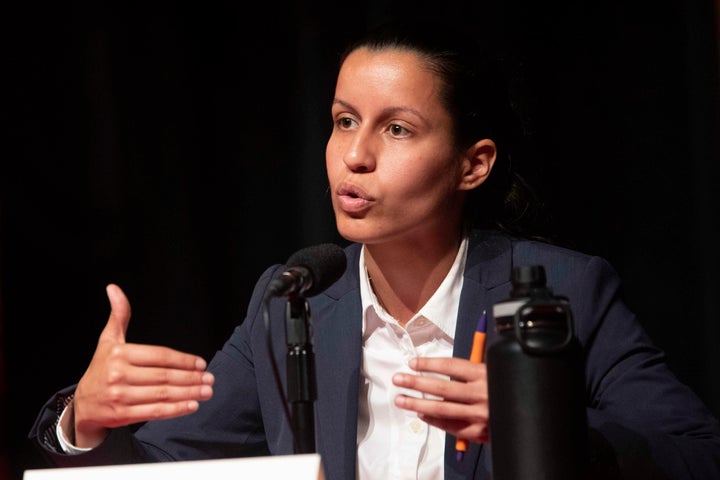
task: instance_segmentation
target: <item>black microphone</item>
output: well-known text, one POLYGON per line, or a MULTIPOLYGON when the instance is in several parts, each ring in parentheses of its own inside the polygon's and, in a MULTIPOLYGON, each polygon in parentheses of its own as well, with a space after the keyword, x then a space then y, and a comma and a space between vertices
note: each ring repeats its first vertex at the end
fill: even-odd
POLYGON ((282 275, 269 283, 266 293, 266 297, 277 296, 304 296, 308 297, 316 295, 323 291, 340 278, 346 268, 347 261, 343 248, 331 243, 326 243, 305 248, 298 251, 289 257, 286 263, 288 268, 282 275))

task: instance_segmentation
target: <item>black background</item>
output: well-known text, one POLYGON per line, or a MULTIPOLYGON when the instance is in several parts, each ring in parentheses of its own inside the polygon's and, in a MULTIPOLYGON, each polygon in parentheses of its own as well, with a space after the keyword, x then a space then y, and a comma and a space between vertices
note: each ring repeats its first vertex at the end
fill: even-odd
POLYGON ((342 243, 335 232, 324 169, 324 146, 331 126, 329 110, 337 53, 347 38, 384 18, 431 11, 471 22, 480 31, 497 35, 522 54, 536 149, 532 178, 551 211, 553 228, 566 245, 608 258, 624 278, 626 298, 656 342, 667 351, 672 369, 719 415, 720 403, 717 297, 720 268, 717 21, 712 0, 682 0, 539 3, 519 0, 492 4, 477 2, 338 2, 321 5, 228 2, 80 5, 23 4, 5 8, 1 19, 4 132, 1 154, 0 241, 4 438, 11 478, 20 478, 24 469, 46 466, 26 438, 38 409, 54 391, 78 380, 89 361, 109 310, 103 287, 110 282, 121 284, 134 306, 128 341, 162 344, 210 357, 241 319, 256 277, 271 263, 280 262, 301 247, 328 241, 342 243))

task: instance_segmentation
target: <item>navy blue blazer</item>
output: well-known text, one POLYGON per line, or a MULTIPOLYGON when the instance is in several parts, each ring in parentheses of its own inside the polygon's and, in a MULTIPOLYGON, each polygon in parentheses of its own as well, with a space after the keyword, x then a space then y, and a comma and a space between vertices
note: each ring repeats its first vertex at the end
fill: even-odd
MULTIPOLYGON (((574 314, 576 333, 585 353, 586 398, 593 443, 593 461, 602 478, 615 478, 620 471, 629 478, 720 478, 720 425, 698 398, 671 373, 664 362, 663 352, 654 346, 622 299, 620 279, 606 260, 539 242, 520 240, 489 232, 472 232, 457 319, 454 356, 468 358, 476 322, 483 309, 491 313, 493 304, 509 297, 511 269, 517 265, 541 264, 546 268, 548 283, 555 293, 568 297, 574 314)), ((74 386, 59 392, 45 405, 30 434, 39 444, 54 466, 70 466, 216 458, 293 453, 293 441, 269 360, 268 335, 263 314, 263 298, 268 282, 284 271, 285 265, 275 265, 266 270, 256 284, 245 319, 207 366, 215 374, 214 396, 190 416, 146 423, 135 432, 128 428, 114 429, 103 444, 91 452, 71 457, 58 452, 53 430, 59 408, 74 386)), ((348 269, 341 278, 323 293, 309 299, 317 378, 317 399, 315 403, 316 443, 328 480, 346 480, 356 477, 356 437, 361 358, 361 305, 358 268, 360 244, 347 246, 348 269)), ((461 463, 455 459, 454 438, 448 435, 445 450, 445 479, 491 479, 490 445, 471 444, 461 463)), ((287 350, 285 330, 286 299, 275 298, 268 305, 271 346, 284 383, 287 350)), ((494 341, 493 318, 489 319, 488 345, 494 341)))

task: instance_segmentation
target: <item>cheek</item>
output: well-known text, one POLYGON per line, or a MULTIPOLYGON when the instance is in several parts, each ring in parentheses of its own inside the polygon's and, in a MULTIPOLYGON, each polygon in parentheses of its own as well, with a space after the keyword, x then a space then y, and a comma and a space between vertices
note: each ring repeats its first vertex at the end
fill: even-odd
POLYGON ((340 156, 334 142, 333 143, 332 139, 326 144, 325 157, 325 162, 326 170, 329 180, 332 182, 333 173, 337 168, 338 163, 341 157, 340 156))
POLYGON ((326 158, 326 163, 329 165, 333 163, 341 162, 343 157, 344 146, 341 138, 334 134, 332 134, 328 140, 326 146, 325 152, 326 158))
POLYGON ((388 173, 388 179, 392 178, 391 183, 399 186, 399 190, 403 190, 404 195, 413 197, 444 196, 456 189, 456 171, 452 165, 432 162, 411 161, 395 165, 388 173), (423 164, 427 168, 420 168, 423 164))

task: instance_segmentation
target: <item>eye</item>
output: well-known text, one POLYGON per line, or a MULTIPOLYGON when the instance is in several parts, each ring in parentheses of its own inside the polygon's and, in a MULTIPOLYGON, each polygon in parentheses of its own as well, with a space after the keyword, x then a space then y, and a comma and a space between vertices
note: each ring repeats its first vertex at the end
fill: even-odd
POLYGON ((354 128, 357 124, 357 123, 353 118, 345 116, 346 117, 339 117, 336 121, 336 125, 339 129, 344 130, 348 130, 354 128))
POLYGON ((397 124, 391 124, 389 127, 389 131, 393 136, 398 137, 405 137, 410 135, 411 133, 409 130, 401 125, 397 124))

